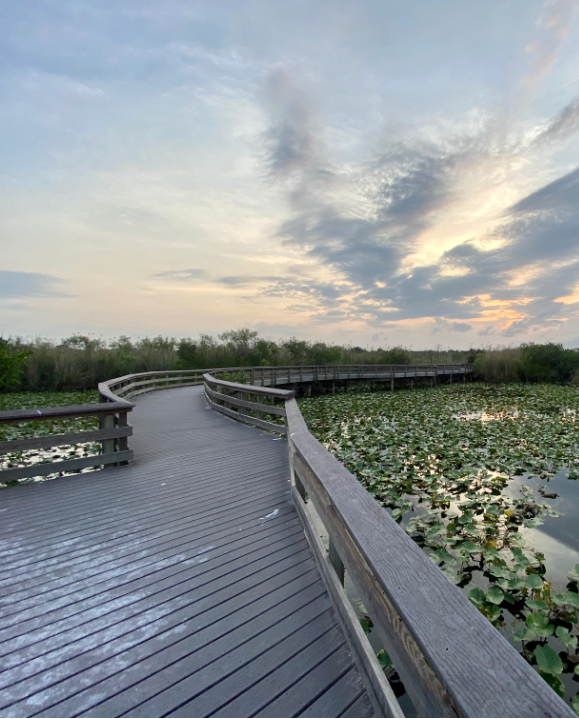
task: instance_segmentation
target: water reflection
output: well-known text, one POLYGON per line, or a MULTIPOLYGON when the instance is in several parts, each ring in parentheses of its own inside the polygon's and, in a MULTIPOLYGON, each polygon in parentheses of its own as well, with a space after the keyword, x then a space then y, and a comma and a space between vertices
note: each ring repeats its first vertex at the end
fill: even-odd
POLYGON ((539 495, 538 500, 546 503, 559 513, 559 517, 543 516, 540 528, 521 528, 529 547, 545 554, 546 578, 553 583, 557 591, 561 591, 569 580, 567 574, 579 561, 579 481, 568 479, 568 470, 559 472, 549 479, 542 479, 536 476, 525 475, 513 478, 506 486, 503 493, 512 498, 520 497, 523 485, 529 487, 539 495), (545 496, 556 493, 556 497, 545 496))

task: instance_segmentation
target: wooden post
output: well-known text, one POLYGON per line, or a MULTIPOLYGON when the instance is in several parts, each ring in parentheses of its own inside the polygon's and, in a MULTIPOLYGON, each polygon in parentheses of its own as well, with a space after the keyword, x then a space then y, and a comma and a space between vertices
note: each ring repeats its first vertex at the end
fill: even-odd
POLYGON ((294 479, 296 488, 304 503, 306 502, 306 492, 304 487, 301 481, 295 472, 294 473, 294 479))
MULTIPOLYGON (((99 425, 100 429, 113 429, 115 426, 115 414, 108 414, 106 415, 100 415, 99 420, 99 425)), ((107 439, 102 441, 102 453, 104 454, 115 453, 115 439, 107 439)))
MULTIPOLYGON (((260 405, 263 405, 263 401, 262 396, 258 394, 256 402, 260 405)), ((259 419, 263 419, 263 411, 258 409, 257 414, 257 418, 259 419)))
MULTIPOLYGON (((119 413, 117 421, 117 427, 124 427, 128 426, 128 411, 120 412, 119 413)), ((128 450, 128 437, 120 437, 117 441, 117 451, 121 451, 120 452, 128 450)), ((119 465, 126 465, 128 464, 127 460, 119 463, 119 465)))
POLYGON ((341 585, 344 586, 345 571, 344 566, 330 535, 329 540, 329 559, 337 575, 341 585))
POLYGON ((394 391, 394 378, 392 378, 391 381, 391 388, 390 386, 391 391, 394 391))

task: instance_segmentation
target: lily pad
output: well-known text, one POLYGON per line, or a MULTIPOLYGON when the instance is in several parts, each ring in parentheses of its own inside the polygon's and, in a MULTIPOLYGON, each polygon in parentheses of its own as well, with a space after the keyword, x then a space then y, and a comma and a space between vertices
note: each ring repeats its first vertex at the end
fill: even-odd
POLYGON ((542 672, 558 675, 563 672, 563 663, 557 652, 556 652, 547 644, 545 645, 540 645, 535 648, 534 653, 538 665, 542 672))
POLYGON ((490 602, 497 605, 501 603, 504 599, 504 592, 500 589, 495 587, 488 591, 486 595, 486 599, 490 602))

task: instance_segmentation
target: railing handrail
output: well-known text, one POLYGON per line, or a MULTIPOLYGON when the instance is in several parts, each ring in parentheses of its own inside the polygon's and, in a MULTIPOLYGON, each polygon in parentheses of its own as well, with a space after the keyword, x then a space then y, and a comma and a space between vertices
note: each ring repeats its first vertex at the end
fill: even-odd
POLYGON ((277 398, 286 400, 295 396, 295 392, 291 390, 282 390, 274 388, 237 383, 218 379, 209 373, 205 373, 203 376, 204 381, 217 385, 245 392, 251 391, 252 393, 270 396, 277 398))
POLYGON ((26 421, 41 420, 109 414, 113 414, 120 411, 126 411, 133 408, 135 404, 122 400, 118 402, 85 404, 83 405, 72 405, 60 407, 50 407, 34 409, 27 409, 0 411, 0 424, 14 423, 26 421))

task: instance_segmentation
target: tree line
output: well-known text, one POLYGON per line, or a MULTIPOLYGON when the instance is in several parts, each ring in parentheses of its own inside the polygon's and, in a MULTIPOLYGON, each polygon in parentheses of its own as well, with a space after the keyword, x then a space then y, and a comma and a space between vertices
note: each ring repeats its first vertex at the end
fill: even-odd
POLYGON ((102 380, 138 372, 223 367, 345 364, 427 364, 474 363, 475 377, 493 382, 510 381, 544 381, 567 382, 579 380, 579 350, 564 349, 560 344, 529 344, 514 348, 454 350, 438 347, 431 350, 412 350, 401 346, 369 349, 356 346, 313 342, 292 338, 275 342, 260 336, 257 331, 245 328, 216 335, 202 334, 197 338, 175 338, 163 336, 135 340, 122 336, 109 342, 85 335, 75 334, 57 343, 43 338, 28 340, 19 337, 0 340, 0 391, 52 391, 92 389, 102 380))

